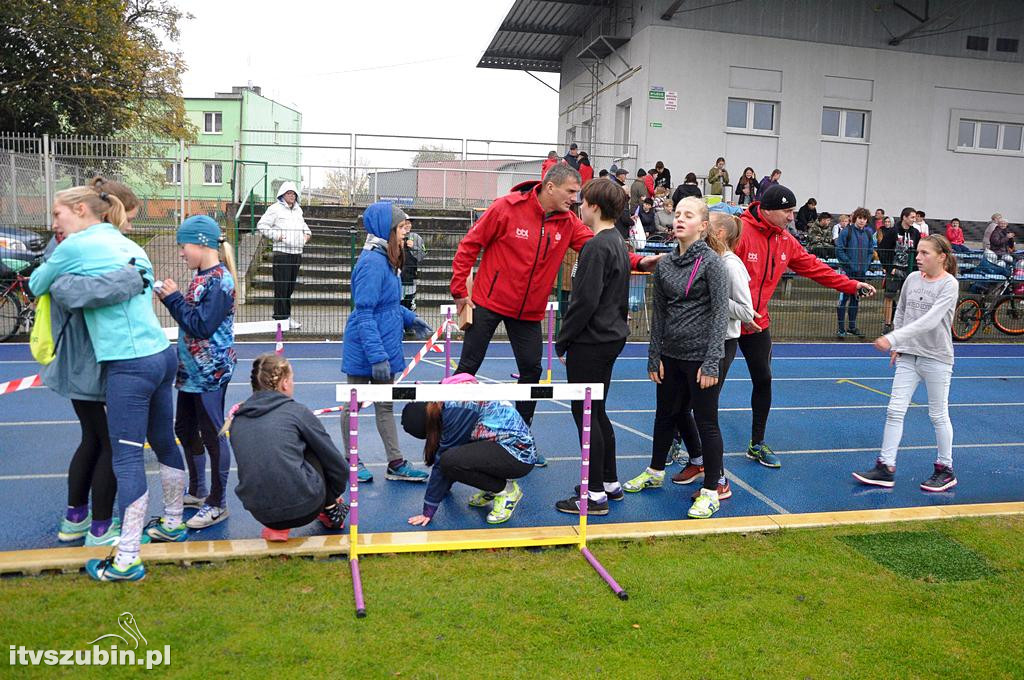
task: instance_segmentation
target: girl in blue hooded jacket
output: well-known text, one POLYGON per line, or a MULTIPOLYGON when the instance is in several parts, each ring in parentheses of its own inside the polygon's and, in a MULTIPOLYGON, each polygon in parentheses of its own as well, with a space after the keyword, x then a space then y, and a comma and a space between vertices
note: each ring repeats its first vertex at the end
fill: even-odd
MULTIPOLYGON (((351 289, 354 308, 347 321, 344 334, 342 368, 349 384, 392 383, 394 375, 401 372, 405 365, 402 349, 402 339, 406 329, 412 330, 418 339, 429 338, 433 330, 428 324, 400 304, 402 297, 400 273, 403 262, 403 242, 411 227, 408 217, 401 209, 389 202, 382 201, 368 207, 363 216, 363 225, 367 232, 367 239, 352 274, 351 289)), ((374 405, 377 429, 382 439, 388 460, 386 479, 425 482, 428 476, 426 472, 414 468, 401 454, 391 402, 379 402, 374 405)), ((346 406, 341 419, 342 434, 346 456, 349 450, 349 413, 346 406)), ((372 482, 372 474, 360 463, 359 482, 372 482)))

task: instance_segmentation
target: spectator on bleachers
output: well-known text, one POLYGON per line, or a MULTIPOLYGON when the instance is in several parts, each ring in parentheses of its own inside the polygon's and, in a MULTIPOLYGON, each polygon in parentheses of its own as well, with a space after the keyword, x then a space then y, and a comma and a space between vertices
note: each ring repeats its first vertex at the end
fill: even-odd
POLYGON ((770 176, 766 176, 761 179, 758 189, 758 197, 762 196, 767 189, 771 186, 779 183, 782 174, 781 170, 776 168, 772 172, 770 176))
POLYGON ((841 232, 850 222, 850 215, 846 214, 841 214, 838 223, 832 226, 832 243, 835 244, 841 232))
POLYGON ((759 188, 755 171, 750 167, 746 167, 736 186, 736 201, 738 205, 746 205, 758 200, 759 188))
POLYGON ((904 281, 911 271, 916 268, 916 249, 921 237, 914 224, 916 220, 916 211, 909 206, 901 210, 901 221, 899 226, 887 232, 879 242, 878 253, 885 275, 885 296, 883 306, 883 333, 892 331, 894 305, 894 301, 898 299, 904 281))
POLYGON ((965 239, 959 218, 953 218, 946 226, 945 230, 946 238, 950 241, 953 251, 958 254, 970 252, 970 248, 965 245, 965 239))
POLYGON ((663 204, 662 209, 656 212, 656 233, 668 233, 672 231, 674 219, 674 202, 670 199, 666 199, 663 204))
POLYGON ((652 198, 648 197, 643 199, 641 206, 637 213, 639 222, 647 236, 654 234, 656 230, 656 214, 654 208, 654 202, 652 198))
POLYGON ((587 153, 585 152, 580 152, 579 157, 579 165, 578 170, 581 176, 581 183, 584 184, 591 179, 593 179, 594 171, 587 153))
POLYGON ((801 232, 806 233, 810 226, 817 221, 818 217, 816 208, 817 203, 815 198, 809 198, 805 204, 798 211, 796 215, 796 228, 801 232))
POLYGON ((653 198, 655 189, 655 178, 657 171, 655 168, 650 168, 647 172, 646 176, 644 178, 644 183, 648 193, 647 196, 653 198))
POLYGON ((638 209, 644 198, 648 196, 645 178, 647 174, 643 168, 637 170, 637 174, 629 190, 629 208, 630 212, 634 212, 638 209))
POLYGON ((655 177, 655 187, 662 187, 666 190, 666 194, 672 188, 671 173, 669 169, 665 167, 663 162, 659 160, 655 165, 656 176, 655 177))
POLYGON ((656 186, 653 198, 653 203, 655 211, 656 212, 660 211, 663 207, 666 200, 668 200, 668 189, 662 186, 656 186))
POLYGON ((929 228, 925 218, 926 213, 922 210, 917 210, 916 215, 915 226, 923 237, 929 235, 929 228))
POLYGON ((1003 217, 1000 213, 995 213, 991 216, 991 220, 988 224, 983 234, 982 245, 984 250, 990 250, 990 238, 992 233, 996 228, 1003 217))
POLYGON ((814 223, 809 228, 806 235, 807 242, 806 247, 809 252, 822 259, 827 259, 835 256, 836 250, 832 239, 831 214, 827 212, 822 212, 814 223))
POLYGON ((674 205, 678 205, 682 199, 689 196, 693 196, 698 198, 702 198, 702 193, 700 189, 697 185, 697 179, 695 173, 691 172, 686 174, 683 183, 676 188, 671 199, 674 205))
POLYGON ((541 172, 541 180, 547 174, 548 170, 559 162, 556 150, 552 150, 548 152, 546 160, 542 163, 541 172))
MULTIPOLYGON (((872 259, 872 238, 868 228, 869 214, 865 208, 859 207, 853 214, 853 224, 845 227, 840 233, 835 249, 841 272, 855 281, 865 281, 868 267, 872 259)), ((837 318, 838 324, 837 337, 844 338, 847 334, 863 338, 863 334, 856 325, 859 308, 859 295, 840 293, 837 308, 837 318), (844 325, 848 318, 848 327, 844 325)))
POLYGON ((1015 250, 1014 238, 1015 233, 1009 230, 1008 223, 1006 219, 1000 219, 995 229, 990 236, 990 244, 992 253, 995 255, 997 264, 1008 267, 1012 267, 1014 259, 1013 254, 1015 250))
POLYGON ((730 184, 728 172, 725 167, 726 163, 724 157, 720 157, 716 160, 716 164, 709 170, 707 178, 708 184, 708 190, 711 195, 722 195, 724 186, 730 184))
POLYGON ((578 171, 579 169, 579 159, 580 153, 578 149, 578 146, 575 142, 571 144, 567 153, 563 158, 563 159, 569 166, 578 171))
POLYGON ((877 208, 875 212, 874 219, 874 228, 876 233, 880 231, 885 225, 886 219, 885 211, 881 208, 877 208))

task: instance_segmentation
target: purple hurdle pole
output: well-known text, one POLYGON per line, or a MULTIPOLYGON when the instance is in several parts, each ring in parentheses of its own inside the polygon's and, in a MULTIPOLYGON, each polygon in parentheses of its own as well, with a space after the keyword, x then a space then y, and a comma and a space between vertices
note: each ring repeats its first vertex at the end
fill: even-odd
POLYGON ((447 313, 447 322, 445 332, 445 379, 449 378, 451 374, 451 335, 452 315, 450 307, 447 313))
POLYGON ((548 333, 547 356, 548 361, 547 374, 547 379, 546 381, 549 385, 552 381, 552 367, 553 363, 552 359, 553 349, 553 315, 554 311, 550 306, 548 309, 548 333))
POLYGON ((591 388, 586 388, 582 421, 581 450, 582 454, 579 511, 580 509, 581 541, 580 550, 587 561, 622 601, 628 599, 627 593, 593 555, 586 546, 586 533, 588 494, 588 480, 589 476, 591 417, 592 405, 591 388))
POLYGON ((349 416, 349 472, 350 494, 350 510, 348 515, 350 528, 350 561, 357 618, 365 618, 366 611, 359 568, 357 547, 358 535, 358 415, 359 403, 357 397, 357 392, 355 388, 350 390, 349 416))

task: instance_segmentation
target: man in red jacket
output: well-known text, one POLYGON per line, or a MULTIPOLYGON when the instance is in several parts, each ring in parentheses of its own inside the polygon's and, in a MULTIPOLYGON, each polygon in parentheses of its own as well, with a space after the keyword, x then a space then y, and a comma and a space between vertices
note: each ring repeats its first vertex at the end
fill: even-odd
MULTIPOLYGON (((520 383, 537 383, 542 373, 542 342, 541 321, 544 317, 549 296, 566 252, 570 248, 578 252, 594 233, 570 210, 580 189, 580 174, 566 164, 556 164, 548 171, 543 182, 529 181, 513 187, 511 193, 496 200, 460 242, 454 259, 450 290, 460 313, 467 303, 473 310, 473 323, 466 332, 457 372, 476 374, 485 357, 488 346, 499 323, 504 324, 518 368, 520 383), (484 252, 474 280, 471 300, 467 288, 467 278, 482 248, 484 252)), ((633 269, 652 270, 661 256, 629 255, 633 269)), ((527 423, 531 424, 536 402, 518 402, 517 409, 527 423)))
POLYGON ((735 253, 744 263, 750 276, 749 284, 755 310, 760 316, 742 329, 739 345, 746 361, 753 386, 751 399, 752 415, 752 428, 746 456, 769 468, 781 468, 780 459, 763 441, 771 403, 771 342, 768 303, 785 271, 789 269, 822 285, 848 294, 873 295, 876 289, 867 283, 855 281, 835 271, 807 251, 786 229, 788 222, 793 220, 796 200, 792 191, 778 183, 767 188, 759 201, 751 204, 741 217, 743 228, 735 253))

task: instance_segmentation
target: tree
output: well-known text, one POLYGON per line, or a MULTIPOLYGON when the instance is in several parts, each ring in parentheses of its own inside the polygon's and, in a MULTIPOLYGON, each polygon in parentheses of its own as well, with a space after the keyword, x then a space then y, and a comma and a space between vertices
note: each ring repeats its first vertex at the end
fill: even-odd
POLYGON ((185 68, 181 53, 163 48, 162 35, 174 41, 178 36, 178 21, 192 17, 179 11, 170 0, 5 0, 0 6, 0 130, 34 134, 117 135, 140 139, 193 139, 195 132, 186 120, 179 73, 185 68))
POLYGON ((446 150, 443 146, 433 145, 422 145, 412 161, 412 166, 417 167, 424 162, 431 162, 457 160, 461 159, 461 152, 446 150))

